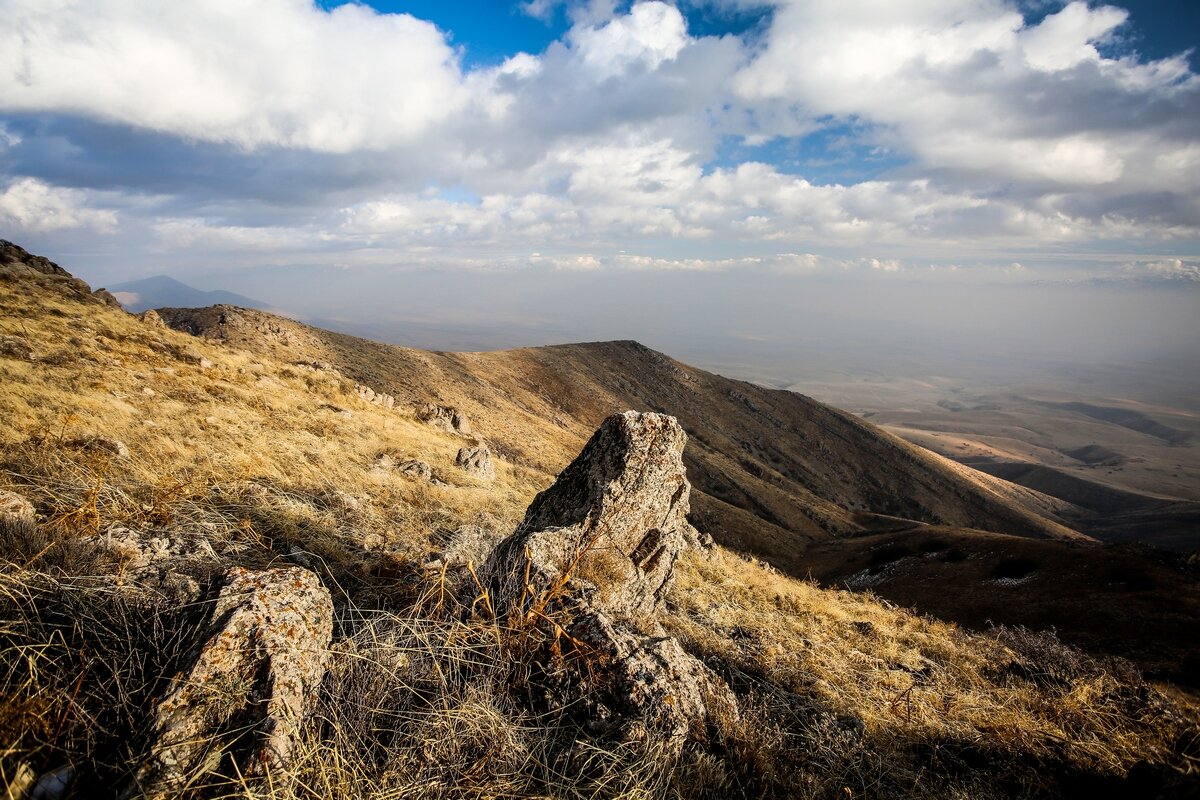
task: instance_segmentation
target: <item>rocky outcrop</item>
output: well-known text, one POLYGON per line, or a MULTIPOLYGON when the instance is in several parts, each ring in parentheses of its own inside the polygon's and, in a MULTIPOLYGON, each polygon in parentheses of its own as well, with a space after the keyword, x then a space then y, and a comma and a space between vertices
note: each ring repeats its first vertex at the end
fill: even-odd
POLYGON ((485 480, 493 480, 495 476, 495 469, 489 448, 483 444, 468 447, 460 448, 456 457, 456 465, 470 476, 485 480))
POLYGON ((418 407, 415 414, 419 420, 442 430, 461 434, 468 437, 471 433, 472 428, 465 414, 460 410, 451 406, 441 406, 430 403, 418 407))
POLYGON ((95 298, 105 305, 114 308, 121 309, 122 307, 120 303, 114 295, 105 288, 101 288, 96 290, 92 293, 95 298))
POLYGON ((91 288, 86 282, 71 275, 68 271, 45 257, 32 254, 12 242, 0 239, 0 280, 33 283, 50 289, 72 298, 86 302, 104 304, 106 300, 93 294, 91 288))
POLYGON ((388 409, 393 409, 396 403, 395 397, 389 394, 378 392, 363 384, 356 384, 355 389, 356 395, 361 399, 373 405, 376 405, 388 409))
POLYGON ((170 689, 155 710, 153 746, 149 760, 137 771, 135 783, 124 795, 163 798, 174 795, 197 772, 232 754, 241 775, 270 775, 276 786, 285 780, 302 722, 311 709, 324 674, 326 653, 332 636, 332 601, 314 573, 297 566, 258 571, 230 568, 217 600, 205 644, 192 667, 174 678, 170 689))
POLYGON ((564 639, 579 658, 565 679, 548 675, 547 697, 552 704, 566 706, 576 702, 589 709, 593 723, 618 728, 627 738, 654 733, 678 748, 691 735, 736 716, 736 701, 725 683, 663 632, 657 617, 673 579, 675 562, 684 549, 697 546, 697 535, 687 520, 690 488, 681 458, 687 436, 674 418, 659 414, 628 412, 609 417, 553 485, 534 499, 517 531, 499 544, 484 567, 497 615, 515 627, 550 624, 549 635, 560 650, 564 639))
POLYGON ((152 327, 158 327, 165 328, 166 324, 158 313, 154 309, 149 309, 137 315, 139 319, 152 327))

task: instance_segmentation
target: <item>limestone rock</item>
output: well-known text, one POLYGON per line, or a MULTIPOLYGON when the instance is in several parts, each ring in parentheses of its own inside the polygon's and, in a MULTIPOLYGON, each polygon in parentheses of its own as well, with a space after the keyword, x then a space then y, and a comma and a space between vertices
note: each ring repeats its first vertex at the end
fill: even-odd
POLYGON ((719 726, 737 715, 736 699, 722 680, 664 633, 657 618, 674 575, 674 565, 683 549, 697 546, 697 537, 687 518, 690 488, 681 458, 687 436, 674 418, 660 414, 628 412, 609 417, 553 485, 536 497, 516 531, 497 546, 484 568, 498 615, 513 625, 554 623, 549 632, 558 647, 563 634, 586 663, 599 666, 547 677, 546 695, 551 704, 565 707, 575 703, 590 710, 593 723, 618 727, 628 739, 655 733, 676 748, 711 724, 719 726))
POLYGON ((526 550, 530 554, 540 582, 548 586, 558 580, 563 569, 574 561, 577 576, 592 576, 601 610, 624 616, 656 613, 673 579, 673 567, 680 551, 695 542, 696 534, 687 520, 690 488, 681 458, 687 436, 674 418, 659 414, 628 412, 608 417, 578 456, 558 477, 553 485, 535 497, 515 535, 500 545, 492 562, 496 574, 523 573, 526 550))
POLYGON ((137 771, 135 785, 128 793, 158 798, 172 796, 198 771, 210 766, 230 747, 243 775, 260 775, 268 770, 277 786, 285 779, 302 722, 314 703, 325 669, 325 655, 331 640, 333 610, 330 595, 313 573, 298 566, 257 571, 236 567, 228 571, 218 597, 204 646, 192 667, 175 677, 168 693, 156 707, 154 725, 155 738, 150 759, 137 771), (233 735, 224 735, 233 720, 238 721, 233 735), (253 726, 255 736, 243 735, 246 725, 253 726))
POLYGON ((472 433, 472 428, 465 414, 460 410, 451 406, 441 406, 430 403, 418 407, 416 413, 419 420, 445 431, 458 433, 468 437, 472 433))
POLYGON ((486 444, 468 447, 460 448, 456 457, 456 465, 468 474, 481 479, 490 480, 495 479, 495 470, 490 451, 486 444))
POLYGON ((34 507, 26 498, 19 494, 7 491, 0 491, 0 516, 36 521, 36 512, 34 507))

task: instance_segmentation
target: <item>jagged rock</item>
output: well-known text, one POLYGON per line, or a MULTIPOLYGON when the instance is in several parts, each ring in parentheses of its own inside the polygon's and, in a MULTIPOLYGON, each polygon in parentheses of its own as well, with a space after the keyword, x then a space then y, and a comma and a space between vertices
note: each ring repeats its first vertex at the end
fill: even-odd
POLYGON ((468 474, 481 479, 492 480, 495 476, 495 470, 490 451, 486 445, 478 445, 469 447, 460 448, 456 457, 456 465, 468 474))
POLYGON ((159 314, 154 309, 150 309, 136 315, 145 323, 153 327, 161 327, 165 329, 166 325, 159 314))
POLYGON ((467 436, 471 435, 472 429, 468 419, 462 411, 452 406, 441 406, 430 403, 418 407, 416 414, 418 419, 437 428, 450 432, 454 432, 467 436))
POLYGON ((497 615, 513 626, 555 620, 550 633, 558 645, 563 634, 593 668, 578 669, 566 679, 550 678, 546 698, 554 705, 580 703, 591 711, 593 722, 615 725, 631 738, 653 732, 677 747, 709 723, 720 725, 737 715, 735 698, 723 681, 664 634, 657 617, 673 579, 674 565, 682 549, 697 546, 697 535, 687 520, 690 488, 681 458, 687 436, 674 418, 659 414, 628 412, 609 417, 553 485, 536 497, 516 531, 497 546, 484 568, 497 615))
POLYGON ((26 498, 19 494, 7 491, 0 491, 0 516, 17 518, 32 521, 36 521, 36 512, 34 507, 26 498))
POLYGON ((0 335, 0 356, 12 359, 21 360, 33 360, 33 350, 26 340, 18 336, 0 335))
POLYGON ((123 308, 117 299, 117 298, 104 288, 96 289, 92 294, 94 297, 105 305, 116 308, 123 308))
POLYGON ((127 446, 122 442, 114 438, 98 435, 87 435, 68 441, 68 446, 76 449, 105 454, 118 458, 128 458, 130 454, 127 446))
POLYGON ((176 794, 194 774, 212 765, 230 747, 241 774, 254 776, 269 771, 276 786, 284 782, 303 720, 312 707, 325 670, 325 654, 331 641, 333 608, 330 596, 315 574, 298 566, 255 571, 236 567, 229 570, 218 597, 204 646, 192 667, 174 678, 170 690, 155 709, 154 740, 150 758, 136 773, 135 785, 125 794, 162 798, 176 794), (256 736, 243 735, 248 725, 254 728, 256 736), (235 719, 232 735, 225 733, 235 719))

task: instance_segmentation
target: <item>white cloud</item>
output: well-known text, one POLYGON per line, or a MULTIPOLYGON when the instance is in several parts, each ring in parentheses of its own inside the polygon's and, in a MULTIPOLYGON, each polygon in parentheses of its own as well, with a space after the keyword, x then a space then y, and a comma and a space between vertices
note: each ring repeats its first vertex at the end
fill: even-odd
POLYGON ((68 229, 87 228, 100 233, 113 233, 117 226, 117 214, 113 210, 90 208, 88 194, 82 191, 55 187, 34 179, 25 178, 10 182, 0 195, 0 223, 23 233, 43 233, 68 229))
POLYGON ((1123 265, 1121 270, 1123 274, 1136 278, 1146 278, 1194 283, 1200 283, 1200 260, 1194 259, 1170 258, 1155 260, 1129 262, 1123 265))
MULTIPOLYGON (((1200 81, 1181 58, 1144 62, 1105 47, 1129 16, 1119 9, 1074 2, 1030 27, 1011 0, 780 0, 764 39, 690 36, 678 7, 650 0, 618 13, 610 0, 565 3, 573 28, 540 54, 517 54, 497 66, 464 71, 443 33, 427 22, 349 4, 324 13, 307 0, 138 4, 128 0, 0 0, 0 113, 98 121, 112 142, 126 135, 162 148, 157 157, 114 162, 112 147, 86 138, 95 127, 45 135, 20 121, 0 125, 7 185, 0 207, 10 225, 114 230, 116 213, 94 207, 95 194, 18 176, 27 163, 41 158, 43 174, 74 174, 85 189, 101 173, 123 193, 141 180, 153 202, 121 201, 122 226, 146 237, 156 255, 202 246, 260 261, 274 252, 316 252, 315 258, 347 262, 552 266, 556 268, 843 270, 882 273, 959 257, 1007 265, 1035 249, 1139 241, 1139 252, 1179 252, 1200 237, 1200 81), (872 148, 905 163, 868 179, 818 177, 811 148, 797 146, 790 164, 728 160, 720 144, 733 138, 755 145, 844 124, 847 145, 872 148), (171 173, 175 187, 159 173, 182 151, 203 167, 171 173)), ((525 12, 545 18, 564 3, 531 0, 525 12)))
POLYGON ((118 0, 5 0, 0 6, 5 23, 0 30, 0 95, 8 111, 64 111, 195 139, 230 143, 244 147, 271 145, 338 152, 392 146, 415 138, 463 108, 467 100, 455 54, 436 27, 407 15, 380 15, 361 5, 347 4, 325 13, 306 0, 253 0, 237 3, 201 2, 137 4, 118 0))
POLYGON ((583 25, 574 27, 569 35, 572 45, 580 54, 585 65, 599 75, 605 77, 619 76, 636 67, 652 70, 657 68, 665 61, 673 60, 688 42, 686 23, 677 8, 656 0, 635 4, 627 15, 611 19, 599 27, 583 25))
POLYGON ((1168 190, 1186 192, 1200 188, 1193 173, 1172 171, 1164 164, 1190 160, 1196 132, 1195 116, 1187 129, 1175 130, 1200 100, 1200 81, 1179 57, 1152 62, 1102 56, 1095 44, 1106 41, 1129 16, 1124 10, 1106 6, 1093 8, 1077 0, 1030 28, 1009 3, 998 0, 941 0, 937 2, 891 3, 872 0, 781 0, 763 50, 734 79, 739 96, 750 106, 794 103, 810 116, 854 119, 871 128, 874 136, 925 169, 950 169, 974 173, 972 180, 1017 181, 1043 186, 1047 181, 1064 187, 1111 186, 1114 191, 1168 190), (1130 120, 1151 105, 1163 110, 1176 106, 1179 113, 1154 115, 1138 125, 1130 120))

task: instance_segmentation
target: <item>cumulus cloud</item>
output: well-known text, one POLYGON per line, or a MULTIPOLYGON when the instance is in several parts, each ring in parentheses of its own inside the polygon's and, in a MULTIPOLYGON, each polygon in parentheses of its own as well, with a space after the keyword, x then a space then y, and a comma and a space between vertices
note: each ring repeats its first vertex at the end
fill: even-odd
POLYGON ((86 228, 102 233, 109 233, 115 230, 117 223, 117 215, 113 210, 90 208, 87 193, 77 190, 54 187, 33 179, 19 179, 11 182, 0 195, 0 223, 17 231, 25 233, 44 233, 67 229, 86 228))
POLYGON ((467 98, 456 56, 436 26, 407 15, 380 15, 362 5, 347 4, 325 13, 306 0, 254 0, 242 3, 190 2, 140 6, 119 0, 6 0, 1 6, 6 24, 0 30, 0 96, 7 111, 67 112, 201 140, 224 142, 244 147, 281 146, 338 152, 383 147, 414 139, 465 106, 467 98))
POLYGON ((977 180, 1014 181, 1067 189, 1111 187, 1118 191, 1163 190, 1194 191, 1198 186, 1194 172, 1167 169, 1163 161, 1189 164, 1200 126, 1200 80, 1180 57, 1144 62, 1132 57, 1105 57, 1098 48, 1129 18, 1125 10, 1075 1, 1031 27, 1011 4, 997 0, 951 0, 935 3, 881 3, 874 0, 783 0, 777 9, 764 49, 735 78, 736 91, 752 109, 756 103, 782 100, 800 105, 811 116, 859 119, 871 125, 871 135, 929 168, 967 172, 977 180))
POLYGON ((717 270, 731 269, 912 271, 909 265, 963 259, 989 260, 1000 269, 1038 249, 1061 253, 1082 245, 1180 252, 1200 241, 1200 80, 1181 57, 1147 61, 1114 46, 1130 15, 1116 7, 1074 1, 1031 25, 1011 0, 947 0, 897 3, 880 0, 704 0, 719 5, 774 7, 763 28, 752 35, 699 36, 687 28, 689 3, 529 0, 525 13, 549 19, 565 8, 572 27, 542 52, 517 54, 498 65, 465 70, 443 31, 426 21, 348 3, 326 12, 307 0, 140 5, 120 0, 0 0, 0 175, 2 220, 28 230, 78 229, 121 233, 156 257, 200 246, 258 261, 274 251, 348 263, 553 266, 560 269, 717 270), (847 146, 884 153, 890 166, 864 177, 817 174, 825 134, 847 146), (125 197, 120 217, 93 202, 98 194, 125 197), (779 141, 799 154, 788 162, 769 153, 779 141), (763 152, 729 158, 730 143, 763 152))

